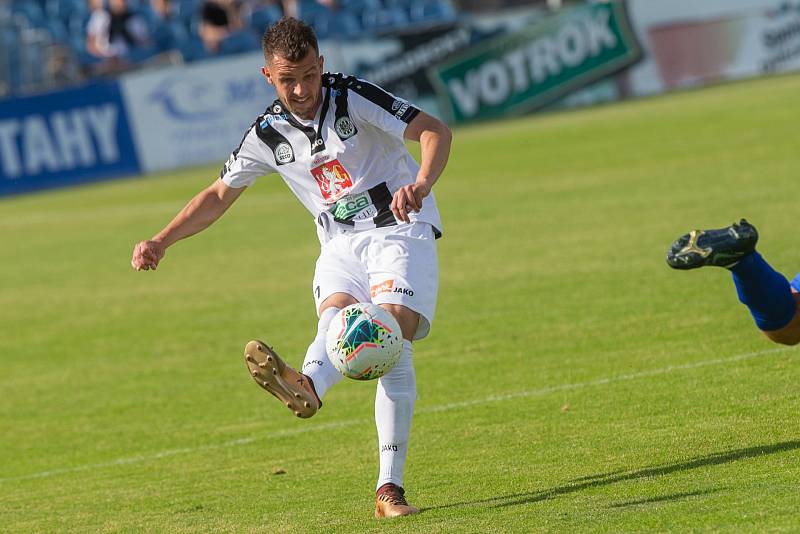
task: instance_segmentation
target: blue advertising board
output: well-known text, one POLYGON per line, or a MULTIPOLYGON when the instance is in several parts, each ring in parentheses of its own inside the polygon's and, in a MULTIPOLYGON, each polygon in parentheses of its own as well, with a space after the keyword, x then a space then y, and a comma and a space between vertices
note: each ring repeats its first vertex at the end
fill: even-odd
POLYGON ((0 195, 73 184, 140 172, 140 167, 130 131, 129 123, 117 82, 104 82, 44 95, 0 101, 0 195))

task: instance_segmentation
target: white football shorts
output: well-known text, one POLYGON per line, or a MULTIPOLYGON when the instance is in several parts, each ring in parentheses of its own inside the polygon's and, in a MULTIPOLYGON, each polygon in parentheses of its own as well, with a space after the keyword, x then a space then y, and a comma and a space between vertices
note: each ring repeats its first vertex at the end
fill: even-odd
POLYGON ((359 231, 340 231, 320 238, 322 242, 320 255, 317 261, 313 283, 313 292, 317 313, 323 301, 332 294, 340 292, 349 294, 360 302, 386 303, 403 305, 420 314, 420 321, 414 339, 422 339, 428 335, 435 312, 438 289, 438 261, 433 227, 424 221, 359 231))

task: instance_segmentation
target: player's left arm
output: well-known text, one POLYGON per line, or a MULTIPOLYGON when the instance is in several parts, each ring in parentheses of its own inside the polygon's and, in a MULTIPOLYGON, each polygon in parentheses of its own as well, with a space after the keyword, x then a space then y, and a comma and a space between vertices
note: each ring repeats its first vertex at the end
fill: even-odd
POLYGON ((415 183, 402 187, 395 192, 391 205, 391 210, 397 219, 404 222, 410 222, 408 215, 409 210, 419 213, 424 198, 429 195, 433 186, 443 171, 448 161, 452 138, 452 132, 443 122, 424 112, 420 111, 409 123, 404 132, 404 139, 419 142, 421 147, 420 168, 416 178, 415 183))

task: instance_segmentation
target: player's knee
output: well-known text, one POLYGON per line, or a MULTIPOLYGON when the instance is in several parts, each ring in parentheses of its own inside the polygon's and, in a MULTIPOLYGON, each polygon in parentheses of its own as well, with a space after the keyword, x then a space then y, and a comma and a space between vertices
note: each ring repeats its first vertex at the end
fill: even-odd
POLYGON ((320 316, 327 308, 337 308, 341 309, 347 306, 358 302, 356 298, 349 294, 340 292, 341 293, 335 293, 329 296, 320 304, 319 309, 320 316))
POLYGON ((403 338, 407 340, 413 340, 415 334, 419 325, 419 313, 416 312, 405 306, 396 304, 380 304, 380 306, 390 312, 395 318, 400 326, 403 338))

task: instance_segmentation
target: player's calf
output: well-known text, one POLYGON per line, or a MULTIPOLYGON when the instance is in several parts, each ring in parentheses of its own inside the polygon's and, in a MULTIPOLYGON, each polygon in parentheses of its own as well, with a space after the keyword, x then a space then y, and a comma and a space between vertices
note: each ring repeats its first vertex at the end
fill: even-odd
POLYGON ((322 405, 314 389, 313 384, 307 376, 300 373, 288 365, 264 342, 257 340, 252 340, 245 346, 245 361, 251 375, 258 385, 277 398, 299 418, 308 418, 314 415, 322 405))
MULTIPOLYGON (((767 330, 763 331, 764 335, 773 342, 784 345, 792 346, 800 344, 800 313, 795 312, 793 318, 785 327, 775 330, 767 330)), ((796 304, 796 307, 800 306, 800 293, 794 292, 792 294, 796 304)))

